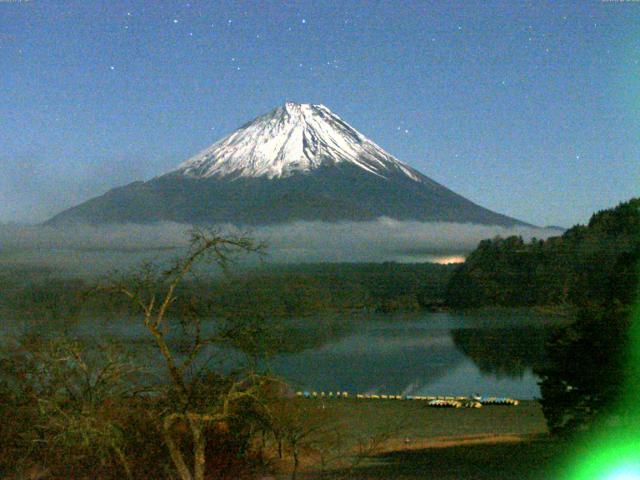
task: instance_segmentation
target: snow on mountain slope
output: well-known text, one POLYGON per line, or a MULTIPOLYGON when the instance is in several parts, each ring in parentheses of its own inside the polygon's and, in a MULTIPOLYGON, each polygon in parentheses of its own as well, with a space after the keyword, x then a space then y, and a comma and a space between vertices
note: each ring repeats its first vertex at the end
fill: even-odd
POLYGON ((322 105, 288 103, 255 119, 179 166, 176 170, 149 180, 135 182, 114 189, 60 213, 49 220, 47 224, 87 223, 91 224, 150 223, 164 221, 193 224, 231 224, 244 226, 269 225, 300 221, 338 222, 343 221, 372 221, 382 217, 400 220, 450 222, 511 226, 524 222, 488 210, 452 191, 401 162, 368 139, 322 105))
POLYGON ((276 178, 289 176, 296 172, 306 172, 325 166, 348 162, 372 174, 385 178, 390 171, 399 171, 418 183, 427 179, 385 151, 345 122, 323 105, 301 104, 288 102, 269 113, 257 118, 180 165, 175 173, 197 178, 218 177, 259 177, 276 178))

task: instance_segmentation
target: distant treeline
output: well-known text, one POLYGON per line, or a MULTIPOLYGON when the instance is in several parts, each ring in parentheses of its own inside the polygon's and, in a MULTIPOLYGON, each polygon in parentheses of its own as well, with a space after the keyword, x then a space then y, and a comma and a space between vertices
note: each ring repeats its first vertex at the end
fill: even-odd
POLYGON ((640 255, 640 199, 633 199, 614 208, 595 213, 586 226, 578 225, 566 231, 562 236, 541 240, 534 239, 526 244, 521 237, 498 238, 482 241, 452 276, 446 291, 446 301, 449 306, 456 307, 561 305, 583 305, 591 299, 601 297, 599 290, 615 288, 621 303, 629 303, 634 293, 635 279, 635 266, 640 255))
POLYGON ((383 263, 336 263, 269 266, 240 278, 229 281, 220 289, 219 303, 223 308, 232 310, 246 304, 250 307, 261 305, 272 315, 289 317, 329 311, 364 310, 382 312, 413 311, 441 304, 453 267, 428 263, 412 264, 387 262, 383 263), (247 297, 252 297, 249 304, 247 297))
MULTIPOLYGON (((197 309, 199 313, 225 317, 244 316, 291 318, 326 313, 362 310, 376 312, 413 311, 442 305, 447 284, 454 267, 434 264, 406 264, 389 262, 385 263, 349 264, 345 263, 286 265, 266 265, 256 269, 214 277, 206 276, 184 283, 179 299, 198 299, 198 305, 177 305, 176 312, 188 312, 197 309)), ((77 314, 101 314, 108 311, 122 315, 131 306, 126 302, 104 298, 99 294, 89 294, 90 283, 79 278, 58 277, 52 270, 5 271, 0 276, 0 308, 5 316, 19 313, 21 318, 30 318, 38 320, 70 318, 77 314)))

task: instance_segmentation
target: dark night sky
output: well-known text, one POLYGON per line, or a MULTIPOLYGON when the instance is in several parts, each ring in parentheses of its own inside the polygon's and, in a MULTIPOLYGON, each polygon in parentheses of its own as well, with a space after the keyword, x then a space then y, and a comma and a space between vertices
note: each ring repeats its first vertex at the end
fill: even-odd
POLYGON ((538 225, 584 223, 594 210, 605 208, 639 194, 640 162, 640 2, 587 0, 565 1, 316 2, 92 1, 0 0, 0 221, 37 221, 111 187, 161 174, 259 114, 287 101, 322 103, 396 157, 479 204, 538 225))

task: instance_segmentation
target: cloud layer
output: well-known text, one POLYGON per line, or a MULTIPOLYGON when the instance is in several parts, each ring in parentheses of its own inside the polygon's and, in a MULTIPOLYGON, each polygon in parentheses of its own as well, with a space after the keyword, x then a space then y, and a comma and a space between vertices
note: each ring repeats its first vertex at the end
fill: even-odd
MULTIPOLYGON (((331 223, 319 222, 298 222, 284 225, 256 227, 248 231, 249 235, 267 243, 267 260, 275 262, 326 262, 441 261, 447 257, 464 255, 474 249, 480 240, 497 236, 521 235, 525 240, 558 235, 560 231, 527 227, 508 228, 495 226, 437 222, 410 222, 381 218, 376 221, 331 223)), ((5 225, 0 227, 0 262, 46 264, 92 270, 113 267, 122 262, 134 261, 151 254, 165 256, 177 255, 188 243, 190 226, 182 224, 162 223, 151 225, 131 225, 54 227, 5 225)), ((238 233, 237 227, 226 225, 217 227, 223 232, 238 233)))

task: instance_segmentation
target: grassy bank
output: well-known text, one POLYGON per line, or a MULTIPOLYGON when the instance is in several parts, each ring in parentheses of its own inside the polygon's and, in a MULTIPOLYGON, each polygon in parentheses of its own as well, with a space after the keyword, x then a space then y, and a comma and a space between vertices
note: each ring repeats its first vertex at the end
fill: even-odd
MULTIPOLYGON (((326 425, 332 424, 336 434, 335 438, 347 439, 339 447, 334 437, 328 438, 329 445, 322 447, 321 442, 310 440, 311 447, 303 450, 300 478, 311 479, 321 478, 392 479, 420 479, 427 478, 450 479, 533 479, 554 478, 548 475, 560 452, 559 444, 549 438, 540 406, 536 401, 525 401, 515 407, 487 406, 480 409, 437 409, 426 406, 425 402, 382 400, 297 400, 293 402, 302 402, 309 415, 322 416, 326 425), (324 447, 326 451, 318 453, 324 447)), ((282 473, 290 468, 290 463, 285 459, 278 468, 282 473)), ((273 477, 279 479, 290 478, 285 473, 273 477)))
POLYGON ((428 407, 424 401, 397 400, 295 400, 325 407, 328 416, 335 421, 339 421, 349 431, 364 434, 391 426, 397 436, 416 440, 455 436, 497 435, 514 434, 522 435, 543 434, 547 432, 545 421, 538 403, 534 401, 524 401, 515 407, 501 406, 488 406, 478 409, 461 409, 447 408, 441 409, 428 407))
MULTIPOLYGON (((431 479, 448 480, 547 480, 558 478, 554 475, 555 465, 561 451, 560 445, 546 437, 527 438, 500 440, 442 446, 386 451, 371 457, 367 461, 353 469, 335 469, 324 476, 328 479, 342 478, 376 480, 390 479, 405 480, 431 479)), ((318 472, 306 475, 307 480, 319 478, 318 472)))

